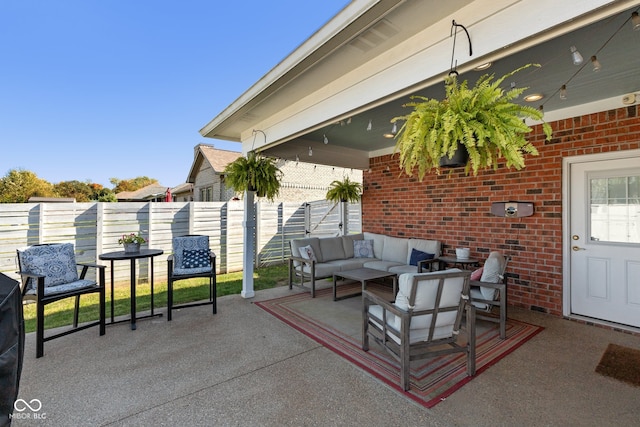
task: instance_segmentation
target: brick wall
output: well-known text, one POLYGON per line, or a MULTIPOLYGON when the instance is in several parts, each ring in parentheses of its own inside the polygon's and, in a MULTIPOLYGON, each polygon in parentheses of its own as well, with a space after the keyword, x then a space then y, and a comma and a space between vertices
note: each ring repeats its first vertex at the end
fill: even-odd
POLYGON ((453 255, 456 247, 471 247, 471 257, 483 259, 493 250, 500 250, 512 256, 508 293, 508 304, 562 316, 562 158, 570 156, 640 148, 640 109, 637 105, 553 122, 554 137, 552 141, 544 141, 541 126, 536 126, 530 137, 540 152, 539 156, 526 158, 526 168, 520 171, 505 169, 502 163, 497 171, 484 171, 475 176, 465 176, 462 167, 450 173, 444 170, 440 176, 428 175, 420 182, 399 172, 397 157, 388 155, 370 159, 370 171, 363 173, 364 191, 362 202, 363 230, 397 236, 438 239, 444 243, 444 252, 453 255), (534 202, 534 216, 519 218, 506 218, 490 215, 491 203, 511 200, 534 202))

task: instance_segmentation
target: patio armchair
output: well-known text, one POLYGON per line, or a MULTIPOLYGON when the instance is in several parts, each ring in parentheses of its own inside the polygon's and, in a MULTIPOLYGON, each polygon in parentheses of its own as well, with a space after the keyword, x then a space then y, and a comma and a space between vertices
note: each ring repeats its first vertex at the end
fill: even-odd
POLYGON ((74 245, 70 243, 56 243, 31 246, 23 250, 17 250, 17 255, 23 300, 36 300, 36 358, 42 357, 44 353, 44 342, 94 326, 99 326, 99 336, 105 335, 105 266, 91 263, 77 263, 74 251, 74 245), (75 297, 73 328, 44 337, 44 309, 46 305, 69 297, 75 297), (80 295, 97 293, 99 297, 99 320, 78 326, 80 295), (87 278, 87 274, 90 268, 96 271, 96 280, 87 278), (78 267, 82 268, 78 277, 78 267))
POLYGON ((500 333, 500 338, 505 340, 506 336, 507 304, 507 280, 506 271, 507 265, 510 260, 510 256, 505 256, 497 251, 493 251, 489 255, 482 268, 482 274, 479 280, 471 280, 470 285, 470 292, 472 303, 476 308, 476 318, 492 322, 499 323, 500 333), (499 311, 499 317, 491 314, 494 307, 498 307, 499 311))
POLYGON ((406 392, 410 386, 410 361, 452 353, 461 352, 466 354, 467 375, 471 376, 475 375, 475 307, 469 303, 469 282, 470 272, 457 269, 452 269, 441 272, 421 273, 408 273, 400 275, 398 294, 392 303, 369 291, 363 291, 362 349, 369 352, 369 339, 371 338, 381 346, 400 363, 400 387, 406 392), (459 343, 463 318, 466 318, 466 336, 463 343, 459 343))
POLYGON ((205 305, 212 305, 212 313, 216 314, 217 310, 216 297, 216 256, 214 252, 210 250, 209 243, 209 237, 204 235, 185 235, 187 236, 174 237, 172 241, 173 249, 173 254, 168 257, 168 293, 167 297, 168 303, 167 317, 168 321, 172 321, 172 311, 183 308, 205 305), (174 304, 175 282, 193 278, 208 278, 209 284, 209 296, 208 300, 179 304, 174 304))

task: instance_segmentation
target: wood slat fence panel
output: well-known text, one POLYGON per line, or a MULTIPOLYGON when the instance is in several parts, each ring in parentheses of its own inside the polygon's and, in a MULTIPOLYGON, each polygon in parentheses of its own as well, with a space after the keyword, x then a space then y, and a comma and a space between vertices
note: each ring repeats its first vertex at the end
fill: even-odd
MULTIPOLYGON (((155 259, 154 268, 156 280, 165 281, 167 271, 166 258, 172 251, 172 237, 190 234, 209 235, 211 248, 217 255, 218 273, 242 270, 244 231, 244 203, 240 201, 225 202, 156 202, 0 204, 0 271, 17 279, 16 249, 36 244, 63 242, 75 243, 77 261, 110 264, 97 259, 99 254, 123 250, 117 240, 124 234, 139 233, 148 240, 147 246, 162 249, 165 253, 155 259)), ((271 265, 285 262, 290 254, 289 241, 295 237, 339 235, 339 209, 325 201, 307 203, 280 203, 258 202, 256 208, 256 265, 271 265)), ((361 231, 360 205, 349 204, 349 232, 361 231)), ((115 282, 127 282, 129 278, 129 261, 114 262, 115 282)), ((150 272, 149 260, 139 260, 136 264, 138 278, 143 282, 148 280, 150 272)))

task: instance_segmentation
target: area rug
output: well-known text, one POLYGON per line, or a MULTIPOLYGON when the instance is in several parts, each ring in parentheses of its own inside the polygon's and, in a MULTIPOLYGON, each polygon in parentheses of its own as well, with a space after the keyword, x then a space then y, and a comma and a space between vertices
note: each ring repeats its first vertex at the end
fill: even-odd
MULTIPOLYGON (((337 317, 334 311, 337 307, 329 304, 339 304, 344 301, 332 302, 332 289, 316 290, 316 299, 311 299, 309 293, 298 293, 288 296, 255 303, 260 307, 380 380, 396 391, 414 400, 429 409, 442 401, 474 378, 466 376, 466 356, 461 353, 436 357, 411 363, 410 390, 405 393, 400 387, 400 368, 398 363, 372 340, 369 352, 364 352, 361 347, 361 313, 359 309, 360 298, 352 298, 349 306, 337 317), (335 327, 339 321, 351 323, 348 327, 335 327), (351 333, 345 333, 343 329, 348 329, 351 333), (322 313, 332 313, 326 317, 322 313)), ((504 341, 500 339, 498 325, 487 322, 479 322, 489 326, 479 327, 477 334, 477 356, 476 360, 477 376, 506 356, 545 328, 510 319, 506 327, 507 337, 504 341)))
POLYGON ((609 344, 596 368, 596 372, 636 386, 640 386, 640 350, 614 344, 609 344))

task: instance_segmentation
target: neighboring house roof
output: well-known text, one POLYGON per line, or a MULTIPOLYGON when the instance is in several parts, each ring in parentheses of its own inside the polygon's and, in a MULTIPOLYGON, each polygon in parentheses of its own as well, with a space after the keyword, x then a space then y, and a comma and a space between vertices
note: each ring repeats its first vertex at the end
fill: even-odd
POLYGON ((222 173, 227 165, 243 155, 242 153, 234 151, 216 149, 213 145, 204 144, 200 144, 195 147, 195 157, 187 179, 187 183, 194 183, 196 176, 200 170, 203 162, 208 162, 217 174, 222 173))
POLYGON ((120 192, 116 194, 117 200, 122 201, 142 201, 162 196, 164 196, 168 187, 160 184, 154 183, 139 189, 135 191, 126 192, 120 192))
POLYGON ((178 193, 191 192, 193 189, 193 184, 189 183, 182 183, 184 184, 180 184, 177 186, 172 188, 171 191, 174 195, 178 193))

